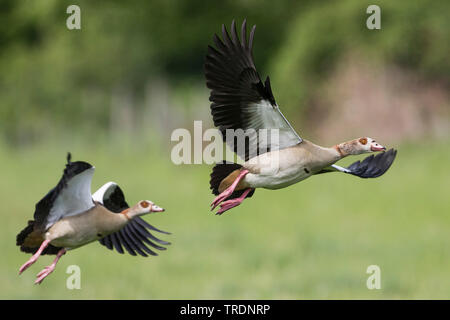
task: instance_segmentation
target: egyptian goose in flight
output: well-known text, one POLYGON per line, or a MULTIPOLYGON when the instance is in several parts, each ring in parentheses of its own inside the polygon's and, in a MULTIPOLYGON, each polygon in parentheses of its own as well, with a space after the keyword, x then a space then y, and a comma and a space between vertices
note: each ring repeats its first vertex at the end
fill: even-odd
POLYGON ((217 215, 241 204, 244 199, 252 196, 256 188, 277 189, 286 187, 303 180, 313 175, 329 172, 342 172, 364 178, 372 178, 379 177, 387 171, 396 157, 396 150, 392 149, 374 156, 369 156, 363 162, 358 161, 346 168, 333 164, 346 156, 387 150, 372 138, 363 137, 329 147, 322 147, 300 137, 281 112, 272 93, 269 77, 262 83, 253 61, 252 49, 256 25, 252 27, 248 41, 245 19, 241 28, 241 40, 236 31, 236 25, 233 20, 231 27, 231 38, 224 25, 222 25, 222 40, 215 34, 213 39, 215 47, 209 45, 205 63, 205 73, 207 86, 210 90, 211 112, 214 123, 221 133, 224 142, 244 161, 243 165, 223 161, 214 167, 211 174, 210 186, 213 194, 217 196, 211 204, 212 210, 220 205, 217 215))
POLYGON ((34 263, 40 255, 49 254, 57 255, 52 264, 46 267, 37 275, 36 284, 40 284, 55 268, 58 261, 68 250, 80 247, 97 240, 111 250, 116 249, 119 253, 124 254, 123 246, 130 255, 139 254, 143 256, 158 255, 146 245, 159 250, 165 250, 166 248, 156 244, 169 245, 170 243, 161 240, 152 235, 149 230, 169 234, 154 227, 143 220, 140 216, 153 212, 163 212, 164 210, 148 200, 139 201, 136 205, 130 208, 126 202, 122 190, 113 182, 109 182, 100 188, 95 194, 91 196, 91 182, 95 167, 83 161, 72 162, 70 152, 67 157, 67 163, 62 176, 56 187, 49 191, 47 195, 36 204, 34 220, 28 221, 28 225, 17 235, 16 243, 22 251, 33 255, 19 270, 19 275, 34 263))

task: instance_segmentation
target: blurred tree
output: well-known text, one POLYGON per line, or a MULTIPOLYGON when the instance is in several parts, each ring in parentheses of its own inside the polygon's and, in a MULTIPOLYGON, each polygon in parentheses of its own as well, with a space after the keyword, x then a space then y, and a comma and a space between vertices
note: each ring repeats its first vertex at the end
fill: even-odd
POLYGON ((212 42, 213 33, 219 33, 223 22, 229 28, 233 18, 240 24, 245 17, 250 25, 256 24, 255 61, 262 75, 271 74, 277 100, 293 111, 304 104, 319 82, 329 73, 343 52, 361 49, 375 60, 393 62, 430 77, 446 77, 449 73, 448 53, 449 45, 448 2, 430 3, 423 0, 412 3, 377 1, 382 9, 382 30, 372 31, 365 28, 365 9, 370 2, 357 0, 331 1, 282 1, 256 0, 211 2, 200 0, 138 0, 130 2, 112 0, 104 2, 81 0, 69 3, 57 0, 35 1, 0 0, 0 71, 0 131, 4 138, 12 144, 26 144, 63 131, 97 133, 105 132, 117 119, 111 121, 111 113, 118 109, 117 101, 126 101, 127 114, 131 117, 144 107, 143 97, 152 79, 165 78, 175 90, 186 83, 199 82, 204 88, 203 63, 207 45, 212 42), (78 4, 81 9, 81 30, 67 30, 66 25, 68 4, 78 4))
POLYGON ((308 100, 320 88, 319 83, 332 73, 336 64, 344 54, 359 52, 367 60, 380 65, 396 65, 419 74, 425 77, 449 80, 450 64, 448 57, 450 50, 450 24, 447 16, 450 11, 450 2, 446 1, 431 2, 424 0, 418 0, 413 2, 344 0, 337 2, 332 1, 322 2, 310 7, 308 11, 298 11, 290 26, 286 41, 272 61, 271 68, 277 91, 284 108, 299 111, 309 105, 308 100), (369 30, 366 26, 366 9, 371 3, 381 6, 381 30, 369 30))
MULTIPOLYGON (((271 1, 263 0, 207 2, 199 0, 138 1, 126 2, 114 0, 105 2, 79 1, 74 2, 81 7, 81 30, 68 30, 65 24, 67 3, 55 0, 39 1, 24 1, 2 0, 0 18, 4 27, 0 32, 0 96, 0 126, 3 136, 12 144, 29 143, 62 130, 99 131, 107 129, 110 123, 111 101, 116 96, 113 92, 122 92, 127 96, 138 96, 143 93, 149 78, 165 77, 175 84, 192 78, 203 82, 202 67, 207 44, 211 42, 213 32, 220 32, 221 24, 230 25, 233 17, 240 23, 246 16, 250 24, 259 24, 259 34, 264 34, 268 41, 265 50, 258 50, 257 59, 264 64, 281 42, 286 21, 295 13, 296 3, 283 0, 284 5, 274 5, 271 1)), ((140 108, 140 103, 133 103, 131 98, 130 108, 140 108)))

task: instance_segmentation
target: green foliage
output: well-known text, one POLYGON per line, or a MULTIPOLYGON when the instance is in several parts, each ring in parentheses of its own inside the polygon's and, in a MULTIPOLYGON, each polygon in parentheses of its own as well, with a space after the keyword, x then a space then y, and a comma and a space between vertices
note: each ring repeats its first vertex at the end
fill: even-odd
MULTIPOLYGON (((173 244, 157 257, 141 258, 112 252, 96 243, 68 252, 60 261, 55 271, 39 286, 32 285, 36 274, 52 261, 53 257, 42 257, 20 277, 17 269, 30 257, 15 247, 15 236, 32 216, 35 203, 59 180, 65 161, 65 155, 58 146, 47 145, 18 152, 2 147, 0 151, 0 162, 4 170, 0 185, 4 213, 2 217, 0 277, 2 299, 250 299, 298 299, 302 298, 333 299, 445 299, 449 297, 450 257, 448 231, 450 227, 449 172, 450 151, 448 141, 440 144, 417 144, 399 147, 399 154, 391 169, 382 177, 375 179, 362 179, 337 173, 323 174, 282 190, 257 190, 255 196, 222 216, 215 216, 208 208, 213 198, 208 187, 210 168, 206 166, 176 166, 171 164, 168 153, 162 152, 149 145, 139 146, 140 154, 117 148, 113 150, 88 144, 71 148, 74 160, 82 159, 96 165, 92 190, 111 180, 121 184, 129 203, 148 198, 166 209, 164 213, 147 215, 145 219, 156 226, 174 234, 162 237, 173 244), (77 264, 81 269, 81 290, 66 290, 66 267, 77 264), (374 264, 381 267, 381 290, 368 290, 366 268, 374 264)), ((345 163, 356 160, 348 158, 345 163)))
POLYGON ((373 31, 366 28, 366 7, 373 2, 359 0, 294 2, 288 0, 276 1, 263 0, 206 2, 202 0, 138 1, 129 2, 117 1, 98 2, 82 0, 76 2, 81 8, 81 30, 69 31, 66 27, 66 3, 57 0, 37 1, 2 0, 0 18, 4 27, 0 31, 0 136, 11 145, 26 145, 46 140, 63 132, 105 134, 113 124, 112 114, 124 105, 120 98, 129 96, 127 106, 139 117, 145 107, 144 94, 154 79, 168 79, 171 93, 183 92, 184 83, 197 82, 204 88, 203 63, 207 45, 212 43, 212 33, 220 33, 222 23, 230 26, 232 19, 236 19, 239 25, 245 17, 250 25, 257 24, 254 49, 255 61, 262 78, 270 73, 277 100, 294 122, 309 103, 308 99, 315 94, 341 57, 350 52, 382 66, 398 65, 430 79, 448 78, 450 67, 447 57, 449 50, 448 0, 431 4, 423 0, 411 2, 376 1, 381 7, 382 29, 373 31))
MULTIPOLYGON (((117 92, 139 97, 146 88, 150 79, 165 77, 177 83, 193 79, 203 83, 203 63, 207 46, 211 41, 214 32, 220 32, 221 24, 230 25, 234 17, 240 24, 246 16, 251 24, 259 24, 259 34, 264 35, 269 45, 257 53, 257 60, 265 62, 280 43, 285 24, 278 22, 287 20, 295 11, 296 5, 285 0, 275 5, 270 1, 231 1, 209 2, 197 0, 147 1, 109 1, 105 2, 77 1, 81 9, 81 30, 69 31, 66 27, 66 4, 60 1, 3 1, 2 22, 5 27, 0 32, 0 132, 11 145, 34 143, 64 131, 78 132, 87 130, 101 132, 107 129, 110 123, 111 99, 117 92)), ((135 110, 142 109, 137 97, 130 107, 135 110)))
POLYGON ((120 91, 134 97, 130 107, 138 112, 143 106, 139 99, 151 79, 162 77, 170 79, 174 88, 186 81, 203 82, 202 66, 207 45, 211 43, 213 33, 219 33, 221 24, 229 26, 233 17, 239 23, 247 17, 249 25, 258 25, 255 41, 255 60, 262 77, 271 74, 276 97, 287 113, 297 113, 333 68, 340 57, 347 52, 358 52, 381 64, 397 64, 431 78, 445 78, 450 72, 448 60, 449 45, 448 2, 443 1, 431 4, 425 1, 405 2, 377 1, 382 9, 382 30, 370 31, 365 28, 365 10, 371 2, 355 0, 314 2, 270 1, 232 1, 206 2, 201 0, 139 1, 128 2, 118 1, 97 2, 82 0, 76 2, 81 8, 82 30, 69 31, 66 27, 66 3, 57 0, 39 1, 23 1, 3 0, 0 17, 4 27, 0 31, 0 134, 12 145, 34 143, 66 131, 103 133, 111 124, 111 100, 120 91))
POLYGON ((290 32, 282 48, 272 61, 271 68, 278 101, 287 109, 297 113, 306 108, 311 94, 316 94, 321 82, 331 72, 338 61, 344 54, 361 55, 363 59, 379 65, 396 65, 410 70, 422 76, 430 78, 447 78, 450 71, 450 64, 448 59, 450 31, 450 25, 447 15, 450 9, 450 3, 446 1, 431 2, 424 0, 410 2, 392 1, 377 1, 345 0, 339 1, 318 2, 307 10, 299 11, 289 27, 290 32), (370 30, 366 28, 366 8, 371 4, 378 4, 381 9, 381 30, 370 30))

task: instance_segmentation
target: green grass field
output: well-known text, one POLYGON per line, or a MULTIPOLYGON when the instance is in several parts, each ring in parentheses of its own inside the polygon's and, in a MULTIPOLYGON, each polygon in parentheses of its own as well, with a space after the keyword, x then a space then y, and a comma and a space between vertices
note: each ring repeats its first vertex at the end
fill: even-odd
MULTIPOLYGON (((273 191, 257 190, 253 198, 222 216, 216 216, 208 210, 213 197, 208 186, 210 165, 174 166, 170 161, 168 151, 161 151, 158 147, 120 150, 90 147, 72 149, 73 160, 86 160, 97 167, 92 186, 93 191, 107 181, 113 180, 121 185, 130 204, 148 198, 166 209, 165 213, 146 215, 145 220, 173 234, 160 237, 173 243, 157 257, 144 258, 118 254, 94 243, 68 253, 60 261, 54 273, 39 286, 33 284, 36 274, 54 258, 45 256, 19 277, 18 268, 30 257, 15 247, 15 236, 32 216, 35 204, 60 178, 65 161, 67 147, 38 147, 15 151, 0 147, 1 180, 0 189, 3 209, 1 229, 0 298, 5 299, 364 299, 411 299, 450 298, 450 150, 448 141, 432 145, 400 145, 397 158, 390 170, 382 178, 366 180, 338 173, 320 175, 283 190, 273 191), (69 265, 78 265, 81 269, 81 290, 66 289, 66 270, 69 265), (369 265, 378 265, 381 269, 381 290, 368 290, 366 269, 369 265)), ((355 160, 346 158, 345 164, 355 160)))

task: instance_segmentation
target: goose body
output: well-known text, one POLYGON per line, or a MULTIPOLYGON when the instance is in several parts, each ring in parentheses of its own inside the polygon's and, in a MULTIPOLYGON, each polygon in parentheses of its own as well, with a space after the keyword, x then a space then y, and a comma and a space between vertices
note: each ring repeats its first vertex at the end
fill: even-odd
POLYGON ((262 154, 251 160, 245 162, 243 168, 250 172, 243 178, 243 183, 252 188, 279 189, 286 187, 308 178, 322 170, 322 169, 335 163, 339 158, 338 152, 332 148, 323 148, 304 139, 301 144, 281 150, 277 150, 262 154), (272 165, 259 165, 264 164, 274 164, 272 165))
POLYGON ((86 212, 80 214, 67 217, 60 220, 51 226, 45 234, 45 239, 50 241, 50 244, 57 247, 62 247, 68 250, 74 249, 98 240, 122 229, 129 221, 123 214, 116 214, 110 211, 100 204, 97 204, 86 212))
POLYGON ((132 255, 140 255, 145 257, 149 255, 157 255, 149 246, 159 250, 166 250, 160 245, 167 245, 171 243, 159 239, 152 234, 153 231, 169 234, 154 227, 143 220, 140 216, 153 212, 161 212, 165 210, 148 200, 139 201, 136 205, 130 208, 126 202, 122 191, 116 183, 108 182, 91 196, 90 186, 95 167, 83 161, 72 162, 69 154, 67 160, 67 164, 62 176, 56 187, 49 191, 36 205, 34 220, 29 221, 27 226, 17 235, 16 243, 22 251, 33 255, 19 270, 19 274, 31 266, 42 255, 55 253, 56 257, 51 265, 43 269, 37 276, 35 283, 41 283, 55 268, 56 264, 63 255, 69 250, 75 249, 98 240, 105 247, 123 254, 125 250, 132 255))
POLYGON ((330 172, 340 172, 354 175, 363 178, 372 178, 379 177, 387 171, 396 157, 396 149, 367 157, 364 161, 358 161, 345 168, 338 166, 336 162, 347 156, 387 150, 372 138, 363 137, 328 147, 320 146, 304 139, 295 131, 281 111, 273 95, 269 77, 263 82, 260 77, 253 61, 252 50, 256 25, 252 28, 248 37, 244 20, 239 38, 235 22, 232 22, 230 34, 222 24, 222 39, 217 35, 213 36, 214 46, 209 46, 205 64, 206 85, 210 90, 211 112, 214 123, 221 133, 224 142, 241 158, 245 161, 243 165, 223 161, 214 167, 211 174, 210 186, 213 194, 217 196, 211 204, 212 210, 220 205, 219 214, 239 205, 246 198, 252 197, 256 188, 275 189, 284 188, 315 175, 330 172))

